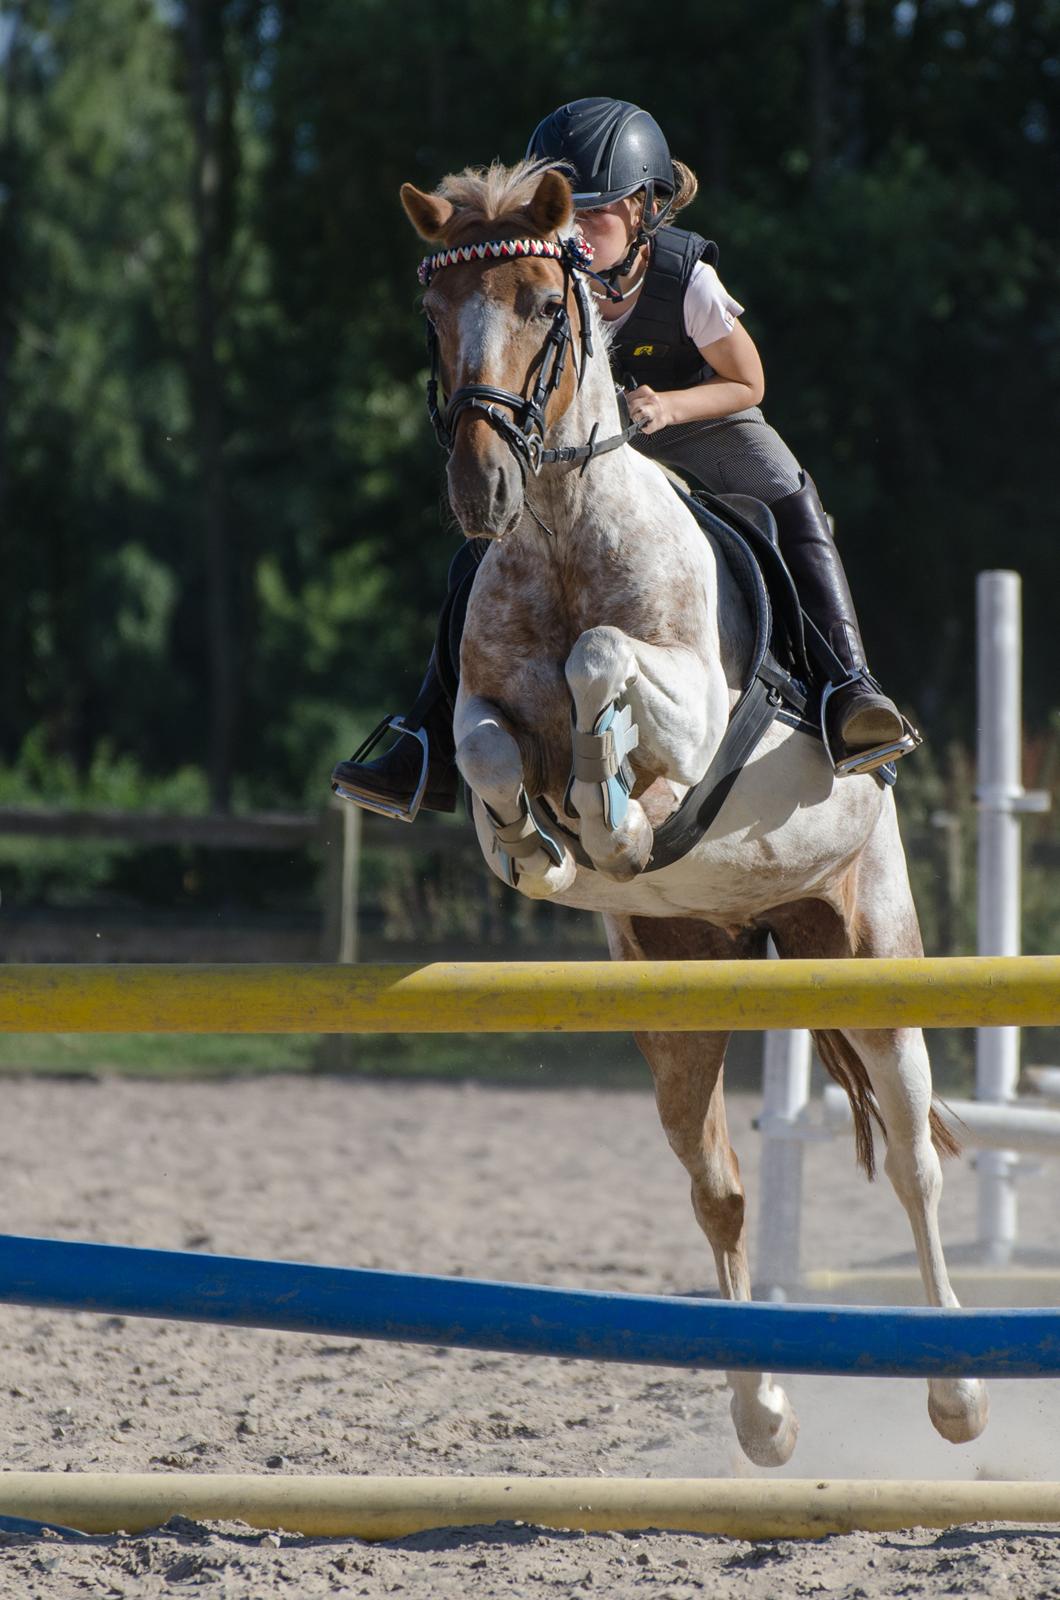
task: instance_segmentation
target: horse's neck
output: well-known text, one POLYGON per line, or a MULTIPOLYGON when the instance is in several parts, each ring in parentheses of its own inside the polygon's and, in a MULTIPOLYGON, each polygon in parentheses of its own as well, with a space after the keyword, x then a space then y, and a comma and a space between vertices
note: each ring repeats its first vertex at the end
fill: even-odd
MULTIPOLYGON (((564 465, 547 469, 529 490, 535 509, 547 507, 548 517, 541 513, 556 536, 552 554, 562 554, 566 545, 572 554, 587 553, 598 544, 619 547, 639 524, 655 515, 653 488, 637 470, 640 464, 626 445, 594 457, 585 467, 564 465)), ((549 432, 548 444, 562 447, 585 445, 594 434, 600 444, 622 433, 627 422, 620 412, 601 335, 593 358, 588 362, 585 378, 566 414, 549 432)))

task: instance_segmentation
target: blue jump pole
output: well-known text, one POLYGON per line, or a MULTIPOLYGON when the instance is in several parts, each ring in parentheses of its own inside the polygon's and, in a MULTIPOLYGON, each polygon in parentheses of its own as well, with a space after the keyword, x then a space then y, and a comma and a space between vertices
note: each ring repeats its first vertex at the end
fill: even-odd
POLYGON ((896 1309, 753 1304, 563 1289, 0 1235, 0 1303, 513 1353, 675 1367, 870 1376, 1019 1378, 1060 1376, 1060 1311, 896 1309))

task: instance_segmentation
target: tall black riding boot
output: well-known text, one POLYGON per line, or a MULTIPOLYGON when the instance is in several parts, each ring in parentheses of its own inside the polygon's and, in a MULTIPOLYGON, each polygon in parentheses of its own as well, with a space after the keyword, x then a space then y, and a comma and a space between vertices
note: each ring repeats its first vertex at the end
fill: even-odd
POLYGON ((404 717, 385 717, 352 757, 335 765, 330 786, 338 796, 379 814, 411 822, 421 808, 449 813, 455 810, 459 781, 455 760, 452 717, 457 685, 457 660, 464 613, 474 573, 486 547, 483 541, 470 540, 460 547, 449 568, 447 596, 440 614, 436 644, 412 710, 404 717), (402 736, 388 752, 371 762, 365 759, 391 729, 402 736))
POLYGON ((821 706, 827 748, 839 776, 868 772, 913 751, 922 741, 918 731, 905 719, 868 670, 856 613, 838 550, 815 485, 805 473, 800 489, 770 504, 779 533, 781 551, 790 570, 804 610, 833 651, 846 675, 827 686, 821 706))

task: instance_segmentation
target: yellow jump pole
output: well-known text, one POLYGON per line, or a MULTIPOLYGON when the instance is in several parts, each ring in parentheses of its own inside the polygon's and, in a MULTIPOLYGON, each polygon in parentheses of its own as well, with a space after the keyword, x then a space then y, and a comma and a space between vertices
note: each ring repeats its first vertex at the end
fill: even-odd
POLYGON ((158 1525, 175 1513, 201 1521, 242 1521, 254 1527, 315 1536, 343 1536, 369 1540, 394 1539, 425 1530, 517 1520, 546 1527, 598 1531, 670 1530, 747 1539, 799 1539, 855 1531, 884 1532, 910 1527, 943 1528, 979 1521, 1048 1525, 1060 1523, 1060 1483, 1049 1482, 696 1479, 315 1477, 157 1474, 127 1475, 6 1472, 0 1475, 0 1514, 65 1525, 90 1533, 138 1532, 158 1525))
POLYGON ((750 1029, 946 1027, 1060 1024, 1060 956, 769 962, 543 962, 362 966, 314 965, 0 965, 0 1032, 332 1033, 440 1033, 750 1029))

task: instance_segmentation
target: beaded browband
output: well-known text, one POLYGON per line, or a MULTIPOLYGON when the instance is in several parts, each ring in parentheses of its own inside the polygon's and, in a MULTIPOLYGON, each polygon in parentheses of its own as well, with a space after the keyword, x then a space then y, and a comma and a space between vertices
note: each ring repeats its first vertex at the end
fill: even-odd
POLYGON ((421 261, 417 274, 420 283, 426 288, 434 273, 444 267, 476 260, 530 257, 543 257, 559 260, 572 267, 589 270, 593 259, 593 249, 584 238, 573 236, 558 242, 534 238, 497 240, 451 247, 428 256, 421 261))

